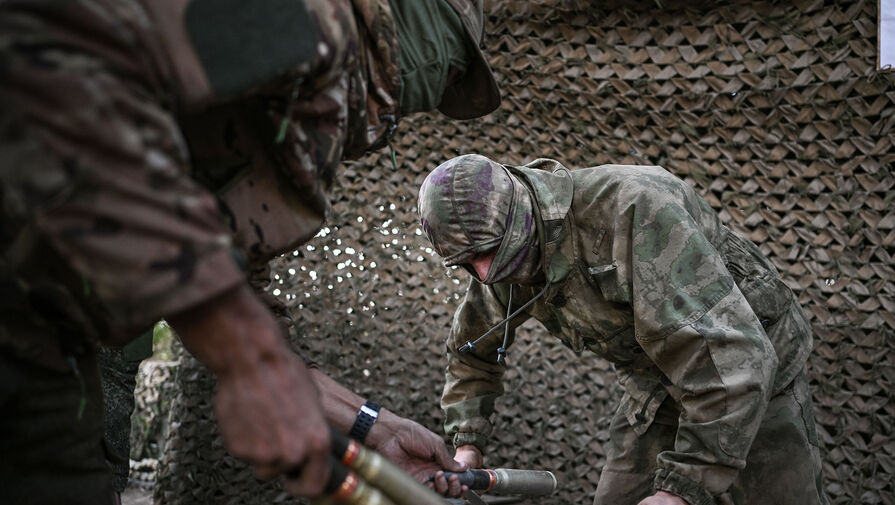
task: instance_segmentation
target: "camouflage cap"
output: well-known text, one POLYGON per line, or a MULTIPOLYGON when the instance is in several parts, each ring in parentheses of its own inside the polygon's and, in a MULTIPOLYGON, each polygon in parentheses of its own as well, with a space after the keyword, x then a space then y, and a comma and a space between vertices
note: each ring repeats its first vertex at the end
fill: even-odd
POLYGON ((482 50, 484 43, 484 16, 482 0, 446 0, 458 14, 475 48, 475 53, 466 71, 460 78, 445 89, 438 110, 454 119, 470 119, 485 115, 496 109, 501 101, 499 89, 487 59, 482 50))
POLYGON ((505 169, 500 165, 481 155, 462 155, 441 164, 426 177, 420 189, 418 208, 422 228, 438 254, 443 257, 445 267, 467 263, 478 254, 497 248, 504 236, 514 190, 514 185, 505 169))

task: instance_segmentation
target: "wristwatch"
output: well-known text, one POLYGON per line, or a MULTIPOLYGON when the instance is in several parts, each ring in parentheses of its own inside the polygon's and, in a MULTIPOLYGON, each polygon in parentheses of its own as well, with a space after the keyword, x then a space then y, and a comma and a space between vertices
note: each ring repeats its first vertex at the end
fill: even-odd
POLYGON ((359 442, 363 443, 370 430, 378 418, 380 407, 377 403, 367 400, 361 407, 353 424, 348 434, 352 438, 359 442))

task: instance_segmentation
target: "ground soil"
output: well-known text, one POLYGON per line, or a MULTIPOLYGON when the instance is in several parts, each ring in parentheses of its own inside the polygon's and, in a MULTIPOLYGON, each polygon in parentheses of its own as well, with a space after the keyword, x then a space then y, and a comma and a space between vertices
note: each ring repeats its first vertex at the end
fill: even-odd
POLYGON ((149 489, 137 487, 127 487, 122 495, 122 505, 152 505, 152 489, 149 489))

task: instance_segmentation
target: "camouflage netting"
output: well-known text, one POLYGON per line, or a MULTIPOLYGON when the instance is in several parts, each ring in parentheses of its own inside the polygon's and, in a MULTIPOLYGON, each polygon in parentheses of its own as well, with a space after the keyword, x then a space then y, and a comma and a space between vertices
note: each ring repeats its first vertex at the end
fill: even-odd
POLYGON ((130 479, 139 484, 151 483, 156 479, 155 468, 160 457, 169 426, 168 420, 171 401, 177 396, 175 389, 176 383, 173 378, 177 363, 165 361, 147 360, 142 363, 136 378, 135 395, 135 407, 131 422, 130 441, 130 454, 131 464, 130 479))
MULTIPOLYGON (((447 157, 473 151, 513 164, 541 156, 554 157, 571 167, 610 163, 661 164, 696 186, 729 226, 751 238, 772 258, 811 315, 817 338, 810 369, 824 451, 826 488, 834 503, 895 503, 895 441, 892 436, 895 419, 895 288, 892 257, 895 252, 895 153, 895 76, 876 72, 877 1, 716 2, 708 5, 650 0, 615 2, 536 1, 487 1, 490 58, 505 97, 500 110, 481 120, 454 123, 441 116, 405 120, 395 141, 399 170, 393 170, 387 149, 343 168, 329 225, 313 242, 275 262, 273 292, 291 305, 298 322, 296 342, 303 353, 349 387, 440 432, 439 398, 444 360, 441 343, 467 279, 465 271, 445 270, 427 247, 416 220, 415 195, 425 173, 447 157)), ((562 490, 543 504, 589 503, 605 458, 606 428, 619 392, 608 363, 586 355, 577 357, 531 324, 511 350, 508 394, 500 400, 499 430, 487 458, 489 465, 552 469, 562 480, 562 490)), ((274 484, 258 485, 247 468, 225 454, 209 407, 214 382, 196 361, 184 357, 179 371, 166 457, 163 461, 156 494, 165 504, 224 503, 261 504, 288 500, 274 484)))

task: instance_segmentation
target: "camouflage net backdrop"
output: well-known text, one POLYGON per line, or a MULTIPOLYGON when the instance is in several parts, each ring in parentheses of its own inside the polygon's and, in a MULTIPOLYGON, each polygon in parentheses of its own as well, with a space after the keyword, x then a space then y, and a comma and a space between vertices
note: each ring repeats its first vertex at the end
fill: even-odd
MULTIPOLYGON (((877 1, 685 2, 642 0, 619 2, 493 0, 488 3, 488 53, 505 98, 499 110, 482 119, 455 123, 438 114, 405 119, 394 142, 399 170, 394 170, 388 149, 343 166, 328 225, 312 242, 275 262, 271 292, 291 306, 297 322, 294 340, 301 353, 348 387, 440 433, 443 340, 468 278, 464 271, 443 269, 420 233, 415 209, 417 189, 426 173, 448 157, 474 152, 517 165, 537 157, 554 157, 571 168, 607 163, 660 164, 697 187, 730 227, 754 240, 773 260, 812 318, 816 339, 809 367, 824 453, 826 488, 833 503, 895 504, 895 401, 895 288, 892 257, 895 252, 895 133, 895 75, 877 73, 877 1)), ((510 350, 506 394, 498 403, 497 434, 485 459, 488 465, 552 470, 561 478, 561 490, 541 504, 590 503, 604 461, 608 422, 619 393, 609 364, 590 355, 575 356, 535 325, 529 325, 510 350)), ((227 455, 217 434, 211 405, 214 381, 202 366, 181 352, 165 456, 160 466, 156 498, 167 504, 292 502, 275 483, 258 484, 247 467, 227 455)))

